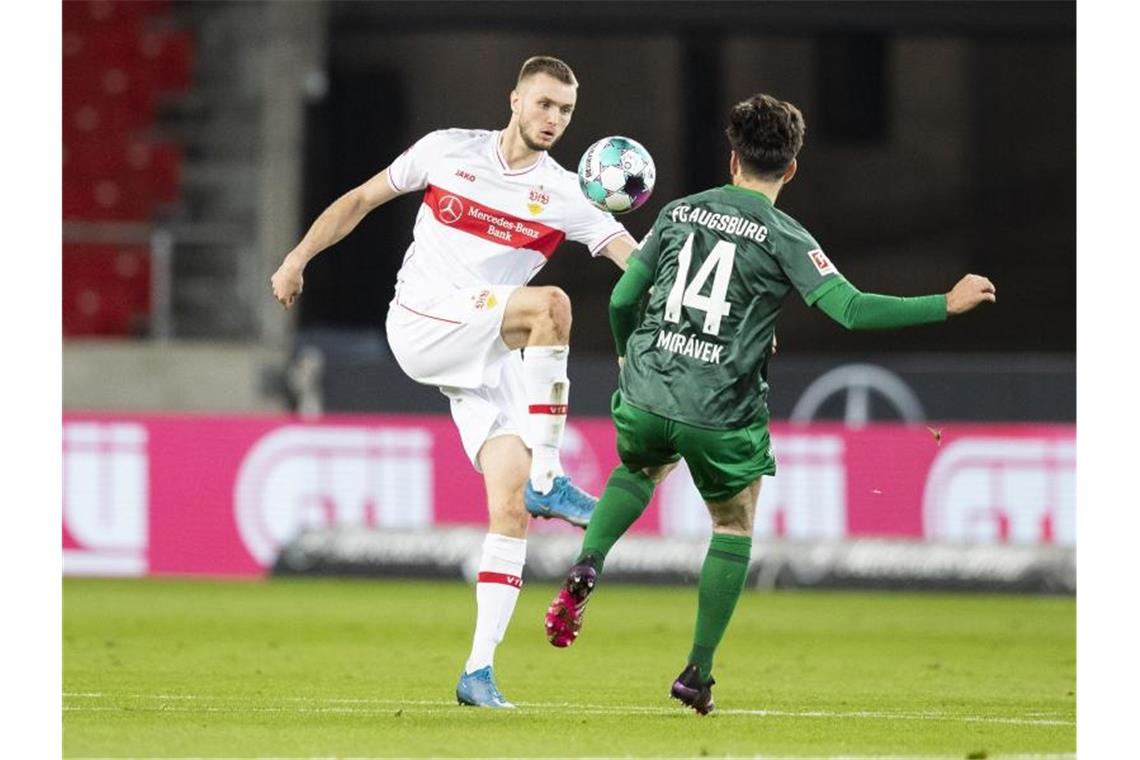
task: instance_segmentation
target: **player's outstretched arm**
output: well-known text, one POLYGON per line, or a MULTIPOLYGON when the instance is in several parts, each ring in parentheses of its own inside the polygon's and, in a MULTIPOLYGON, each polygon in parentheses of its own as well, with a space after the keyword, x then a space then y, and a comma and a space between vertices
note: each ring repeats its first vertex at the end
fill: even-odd
POLYGON ((987 278, 970 274, 960 280, 949 293, 914 297, 903 297, 861 292, 844 279, 835 281, 814 304, 830 317, 848 329, 861 330, 892 329, 943 321, 949 316, 961 314, 971 310, 981 303, 996 301, 996 289, 987 278))
POLYGON ((306 234, 293 250, 289 252, 270 280, 273 296, 286 308, 290 308, 303 290, 303 271, 308 262, 319 253, 342 239, 354 229, 369 212, 399 195, 389 183, 386 169, 361 185, 349 191, 336 200, 319 215, 306 234))

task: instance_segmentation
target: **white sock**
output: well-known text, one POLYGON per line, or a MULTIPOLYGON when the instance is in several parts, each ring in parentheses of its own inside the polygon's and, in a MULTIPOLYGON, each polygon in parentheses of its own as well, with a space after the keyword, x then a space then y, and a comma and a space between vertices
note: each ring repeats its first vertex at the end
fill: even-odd
POLYGON ((564 474, 560 459, 560 453, 568 408, 569 381, 567 371, 569 345, 557 346, 527 346, 524 352, 523 372, 528 404, 528 439, 532 452, 530 479, 532 487, 541 493, 548 493, 552 486, 554 478, 564 474))
POLYGON ((492 664, 496 647, 502 641, 513 613, 522 584, 521 576, 526 554, 526 540, 488 533, 484 541, 476 586, 477 618, 471 652, 465 667, 465 672, 469 673, 492 664))

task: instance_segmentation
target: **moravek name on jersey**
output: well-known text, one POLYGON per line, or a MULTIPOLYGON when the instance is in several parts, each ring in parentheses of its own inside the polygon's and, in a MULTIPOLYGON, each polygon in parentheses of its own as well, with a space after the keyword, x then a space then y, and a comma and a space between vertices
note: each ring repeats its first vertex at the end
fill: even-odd
POLYGON ((658 335, 655 347, 686 356, 708 363, 719 364, 721 359, 721 353, 724 347, 721 345, 701 340, 694 337, 662 329, 658 335))
POLYGON ((711 212, 707 209, 685 205, 679 205, 671 211, 671 221, 690 224, 698 224, 712 230, 748 238, 762 244, 768 236, 768 230, 766 226, 738 216, 711 212))

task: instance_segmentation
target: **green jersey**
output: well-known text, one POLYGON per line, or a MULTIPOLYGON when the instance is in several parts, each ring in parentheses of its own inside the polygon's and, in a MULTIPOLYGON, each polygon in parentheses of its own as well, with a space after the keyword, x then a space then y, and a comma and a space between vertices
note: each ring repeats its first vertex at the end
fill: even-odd
POLYGON ((783 300, 794 287, 810 306, 834 286, 845 282, 809 233, 759 192, 726 185, 682 198, 667 204, 632 259, 651 273, 653 288, 641 320, 628 341, 620 384, 623 399, 633 406, 694 426, 722 430, 746 427, 765 411, 767 366, 776 322, 783 300))

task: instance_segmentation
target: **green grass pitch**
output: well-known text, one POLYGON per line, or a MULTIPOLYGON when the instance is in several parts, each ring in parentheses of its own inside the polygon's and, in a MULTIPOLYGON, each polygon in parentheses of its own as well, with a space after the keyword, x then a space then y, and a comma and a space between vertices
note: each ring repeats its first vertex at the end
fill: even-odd
POLYGON ((745 592, 715 663, 717 711, 701 718, 666 697, 687 656, 696 602, 696 588, 599 585, 577 644, 557 651, 545 641, 541 619, 555 587, 528 583, 495 664, 498 683, 518 711, 459 708, 454 701, 454 684, 468 651, 474 618, 473 589, 460 583, 410 581, 284 580, 257 582, 68 579, 63 582, 63 744, 66 757, 423 757, 696 757, 705 756, 998 758, 1068 756, 1075 752, 1076 606, 1072 598, 835 592, 745 592))

